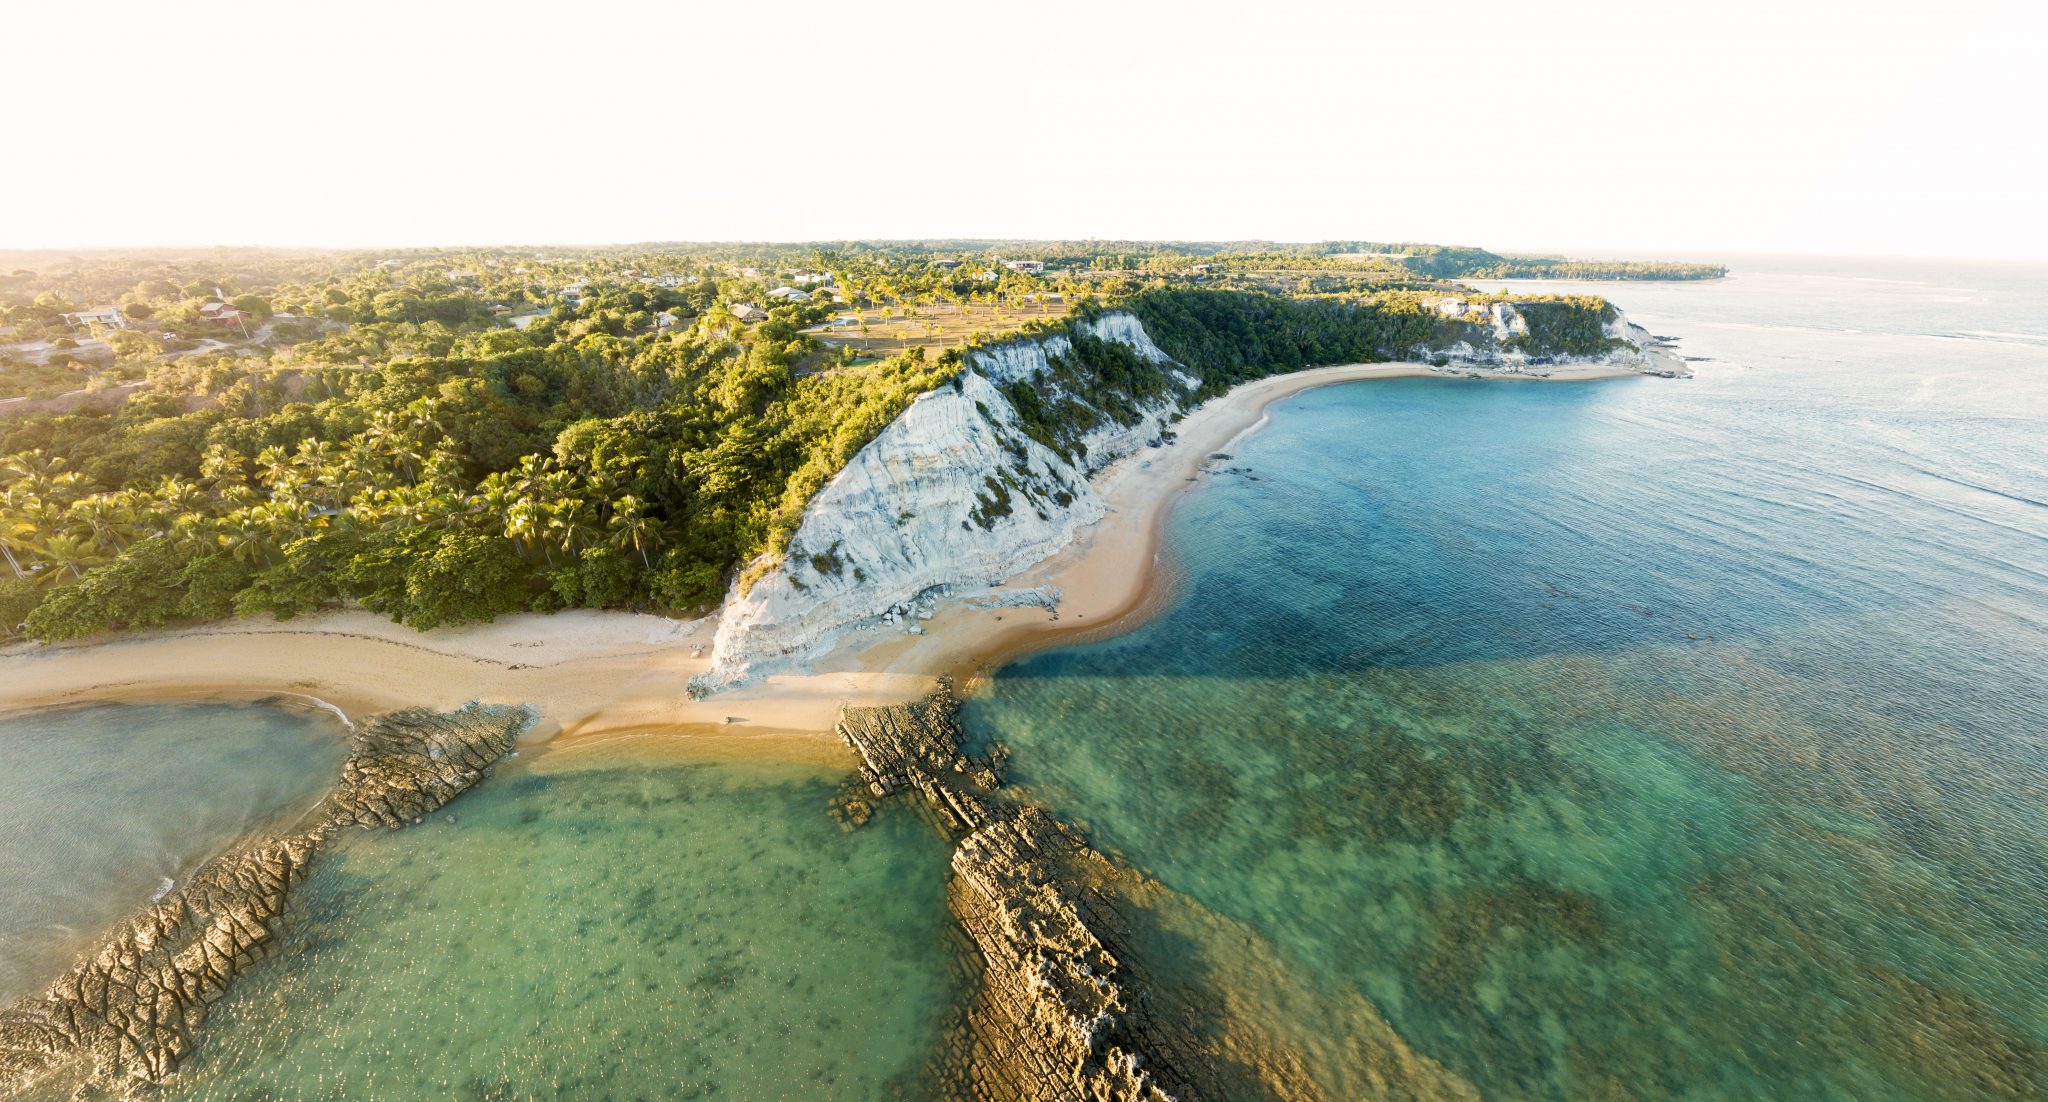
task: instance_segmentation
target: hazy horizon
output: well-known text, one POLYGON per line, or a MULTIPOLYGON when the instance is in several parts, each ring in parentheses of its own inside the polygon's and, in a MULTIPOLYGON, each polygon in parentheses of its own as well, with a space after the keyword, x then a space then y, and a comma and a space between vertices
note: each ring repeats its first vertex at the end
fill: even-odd
MULTIPOLYGON (((1051 3, 1012 13, 907 1, 874 11, 795 1, 763 21, 734 6, 683 9, 635 0, 560 9, 516 2, 478 11, 383 3, 279 7, 229 0, 202 17, 135 1, 102 5, 88 50, 35 50, 0 78, 15 102, 45 107, 52 135, 0 188, 0 248, 46 251, 150 247, 441 248, 728 241, 933 240, 1405 240, 1599 258, 1748 254, 2048 260, 2048 221, 2031 214, 2048 151, 2013 130, 2039 100, 2027 52, 2048 33, 2048 11, 2012 0, 1947 5, 1737 2, 1706 12, 1592 0, 1541 8, 1482 0, 1449 17, 1423 8, 1284 3, 1250 13, 1237 6, 1051 3)), ((23 42, 70 42, 80 25, 55 7, 17 12, 23 42)))
MULTIPOLYGON (((136 245, 45 246, 22 248, 0 246, 0 259, 26 256, 106 256, 219 251, 333 252, 337 253, 511 251, 530 249, 591 250, 863 244, 927 244, 939 242, 997 242, 1031 245, 1060 243, 1203 244, 1235 243, 1211 238, 1006 238, 983 234, 893 238, 834 237, 801 239, 657 239, 606 241, 542 241, 375 243, 340 245, 305 243, 194 242, 136 245)), ((1589 261, 1673 261, 1731 265, 1739 261, 1828 261, 1983 264, 2048 267, 2048 257, 2017 257, 1921 254, 1702 249, 1580 249, 1558 246, 1513 248, 1495 247, 1485 242, 1446 240, 1402 243, 1484 248, 1501 255, 1561 257, 1589 261)), ((1237 239, 1281 245, 1315 245, 1338 238, 1295 239, 1237 239)))

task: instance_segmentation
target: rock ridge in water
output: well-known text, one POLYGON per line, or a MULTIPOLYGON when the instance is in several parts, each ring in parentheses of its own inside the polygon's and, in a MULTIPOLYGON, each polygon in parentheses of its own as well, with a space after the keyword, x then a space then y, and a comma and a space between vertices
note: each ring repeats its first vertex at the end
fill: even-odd
POLYGON ((972 948, 982 979, 964 1022, 947 1039, 929 1068, 937 1095, 968 1102, 1034 1102, 1038 1100, 1307 1100, 1363 1097, 1474 1102, 1470 1085, 1410 1048, 1362 995, 1340 1016, 1316 1027, 1326 1066, 1313 1069, 1299 1039, 1281 1035, 1285 1017, 1264 1003, 1265 988, 1297 966, 1259 949, 1224 958, 1178 961, 1195 933, 1237 948, 1254 944, 1251 932, 1097 852, 1080 832, 1039 808, 999 792, 1009 754, 996 743, 979 759, 963 753, 957 703, 944 683, 936 693, 908 704, 843 708, 837 733, 856 753, 862 788, 842 800, 842 819, 854 825, 866 820, 868 800, 911 790, 921 794, 934 816, 956 838, 948 905, 972 948))
POLYGON ((860 759, 860 775, 877 798, 906 789, 920 792, 947 827, 962 836, 952 858, 951 909, 983 962, 983 979, 963 1036, 947 1046, 951 1055, 934 1067, 939 1087, 952 1097, 987 1102, 1024 1102, 1037 1099, 1122 1099, 1167 1102, 1173 1098, 1149 1069, 1138 1038, 1128 1035, 1120 963, 1096 935, 1079 902, 1083 889, 1077 866, 1100 860, 1075 833, 1035 807, 987 799, 1001 778, 997 761, 974 762, 961 752, 957 708, 948 686, 913 704, 844 709, 837 731, 860 759))
POLYGON ((376 717, 354 731, 341 781, 313 812, 305 829, 255 842, 207 861, 191 877, 115 928, 97 950, 43 990, 0 1010, 0 1096, 12 1096, 52 1074, 70 1073, 82 1091, 95 1088, 131 1095, 166 1080, 193 1050, 208 1011, 240 973, 273 951, 289 897, 334 829, 354 825, 395 827, 418 821, 475 784, 533 720, 528 708, 471 705, 450 714, 410 708, 376 717))

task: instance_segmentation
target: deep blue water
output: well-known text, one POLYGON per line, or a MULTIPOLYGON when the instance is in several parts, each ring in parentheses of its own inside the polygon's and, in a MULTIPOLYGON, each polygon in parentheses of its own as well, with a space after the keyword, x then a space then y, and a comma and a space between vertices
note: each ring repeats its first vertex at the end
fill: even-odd
MULTIPOLYGON (((1146 872, 1245 927, 1312 977, 1311 1001, 1370 1000, 1414 1047, 1494 1097, 2033 1097, 2048 1084, 2048 267, 1739 258, 1728 281, 1540 287, 1605 294, 1700 362, 1698 379, 1556 384, 1413 380, 1325 387, 1275 405, 1270 425, 1176 507, 1168 536, 1178 593, 1163 616, 1131 634, 1020 660, 969 706, 973 731, 1011 743, 1020 780, 1146 872)), ((1312 1070, 1329 1090, 1360 1080, 1339 1054, 1312 1070)))

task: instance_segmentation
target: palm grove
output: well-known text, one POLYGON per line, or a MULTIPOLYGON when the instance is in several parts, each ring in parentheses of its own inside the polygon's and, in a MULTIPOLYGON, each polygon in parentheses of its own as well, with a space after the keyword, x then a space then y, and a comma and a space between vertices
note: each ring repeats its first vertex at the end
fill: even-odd
POLYGON ((746 328, 701 292, 650 288, 596 295, 557 310, 523 332, 453 315, 477 302, 473 294, 403 295, 357 312, 344 340, 388 361, 261 372, 209 364, 215 391, 193 402, 189 386, 150 387, 114 409, 20 418, 0 426, 0 534, 10 569, 0 587, 0 618, 46 640, 194 618, 265 612, 282 616, 349 601, 423 628, 519 610, 585 606, 697 607, 717 597, 731 566, 791 527, 810 493, 917 393, 940 382, 942 368, 914 354, 848 371, 795 370, 818 350, 798 332, 806 306, 784 307, 746 328), (654 307, 697 315, 687 331, 657 335, 636 317, 654 307))
MULTIPOLYGON (((838 252, 594 254, 548 262, 499 256, 382 261, 322 255, 292 260, 283 273, 238 275, 263 293, 236 296, 262 328, 258 342, 219 353, 151 362, 148 385, 122 402, 0 420, 0 623, 48 640, 238 614, 291 615, 350 602, 423 629, 519 611, 579 607, 700 608, 716 600, 749 562, 772 565, 815 491, 918 394, 959 370, 959 353, 919 347, 876 360, 817 335, 842 299, 914 313, 920 304, 995 305, 1010 295, 1073 302, 1095 293, 1133 303, 1171 351, 1232 363, 1232 378, 1410 348, 1432 325, 1413 290, 1391 291, 1370 305, 1166 285, 1156 272, 1112 270, 1097 256, 1081 275, 1038 275, 1037 265, 939 261, 921 249, 876 247, 838 252), (818 294, 770 296, 779 279, 746 263, 815 266, 818 294)), ((118 269, 71 273, 70 298, 118 294, 132 315, 192 316, 193 280, 140 279, 118 269)), ((1596 332, 1604 302, 1566 311, 1596 332)), ((1412 288, 1413 273, 1394 273, 1388 284, 1412 288)), ((40 316, 18 304, 13 317, 35 324, 40 316)))

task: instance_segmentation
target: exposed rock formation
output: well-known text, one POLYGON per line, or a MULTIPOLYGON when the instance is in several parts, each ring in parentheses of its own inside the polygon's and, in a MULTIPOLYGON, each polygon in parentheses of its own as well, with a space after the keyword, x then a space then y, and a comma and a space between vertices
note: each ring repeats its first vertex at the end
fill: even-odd
MULTIPOLYGON (((1300 1046, 1271 1027, 1300 1009, 1276 1012, 1265 1002, 1276 979, 1297 966, 1264 951, 1256 935, 1094 851, 1080 833, 1037 808, 997 794, 1007 753, 998 743, 980 761, 961 753, 956 704, 945 686, 929 698, 903 705, 843 709, 838 731, 858 757, 861 780, 874 798, 915 790, 959 840, 951 860, 950 909, 972 946, 981 980, 965 1022, 948 1039, 930 1069, 940 1095, 973 1102, 1038 1102, 1042 1100, 1314 1100, 1334 1098, 1442 1099, 1472 1102, 1477 1092, 1427 1057, 1414 1052, 1364 997, 1333 1003, 1317 1068, 1300 1046), (1214 960, 1162 960, 1187 954, 1192 929, 1234 954, 1214 960)), ((865 797, 852 798, 862 805, 849 824, 865 821, 865 797)))
POLYGON ((1147 1038, 1132 1036, 1124 966, 1097 935, 1103 914, 1085 915, 1088 865, 1103 861, 1076 834, 1035 807, 1023 806, 1012 816, 987 825, 964 838, 952 857, 951 907, 984 961, 983 982, 972 1013, 972 1040, 962 1094, 977 1100, 1020 1102, 1043 1099, 1162 1100, 1171 1098, 1148 1065, 1147 1038))
MULTIPOLYGON (((1111 416, 1083 435, 1073 455, 1062 455, 1031 436, 1003 386, 1028 381, 1051 397, 1055 364, 1074 350, 1067 336, 1049 335, 975 351, 956 382, 921 395, 812 499, 781 567, 729 597, 722 611, 710 670, 695 682, 699 690, 714 690, 816 658, 850 627, 871 623, 928 592, 996 584, 1065 547, 1078 530, 1100 519, 1106 510, 1088 475, 1158 437, 1199 383, 1183 372, 1173 376, 1178 393, 1141 406, 1129 425, 1111 416)), ((1089 337, 1126 346, 1153 364, 1168 362, 1134 317, 1114 312, 1076 326, 1089 337)))
POLYGON ((108 1086, 130 1081, 156 1083, 169 1075, 196 1044, 194 1035, 208 1011, 240 971, 269 952, 290 888, 303 876, 318 846, 311 835, 300 835, 271 841, 208 861, 190 880, 121 925, 95 954, 52 983, 40 997, 27 998, 0 1013, 0 1094, 20 1089, 60 1062, 81 1056, 90 1061, 91 1078, 108 1086))
POLYGON ((418 822, 482 779, 486 769, 509 752, 516 735, 532 722, 525 709, 486 708, 473 704, 457 712, 441 714, 417 707, 381 715, 356 733, 338 785, 321 806, 322 817, 328 825, 398 826, 418 822))
POLYGON ((1126 1007, 1117 961, 1081 913, 1079 865, 1101 860, 1071 831, 1034 807, 989 801, 968 786, 992 788, 997 778, 991 765, 977 766, 959 751, 960 731, 950 690, 945 687, 912 705, 844 709, 838 731, 859 757, 861 774, 877 797, 908 788, 920 792, 951 829, 965 834, 952 857, 954 877, 949 896, 953 912, 979 953, 984 971, 960 1057, 937 1068, 941 1086, 957 1097, 985 1102, 1049 1099, 1164 1101, 1169 1099, 1119 1024, 1126 1007))
POLYGON ((291 889, 302 879, 332 829, 353 824, 399 826, 433 812, 476 783, 532 721, 527 709, 471 705, 447 715, 414 708, 380 716, 356 730, 342 780, 311 816, 311 826, 213 858, 188 879, 115 929, 96 952, 44 989, 0 1011, 0 1096, 13 1095, 50 1073, 68 1068, 85 1083, 127 1094, 165 1080, 197 1045, 197 1028, 236 977, 273 949, 291 889))
POLYGON ((1463 323, 1464 338, 1442 347, 1414 348, 1413 357, 1424 362, 1444 361, 1445 366, 1488 368, 1506 374, 1530 374, 1552 366, 1595 364, 1675 377, 1692 375, 1682 360, 1663 351, 1667 342, 1655 337, 1616 309, 1602 327, 1610 349, 1597 355, 1583 356, 1537 353, 1523 346, 1531 327, 1522 310, 1510 302, 1473 302, 1449 295, 1430 304, 1440 318, 1463 323))

